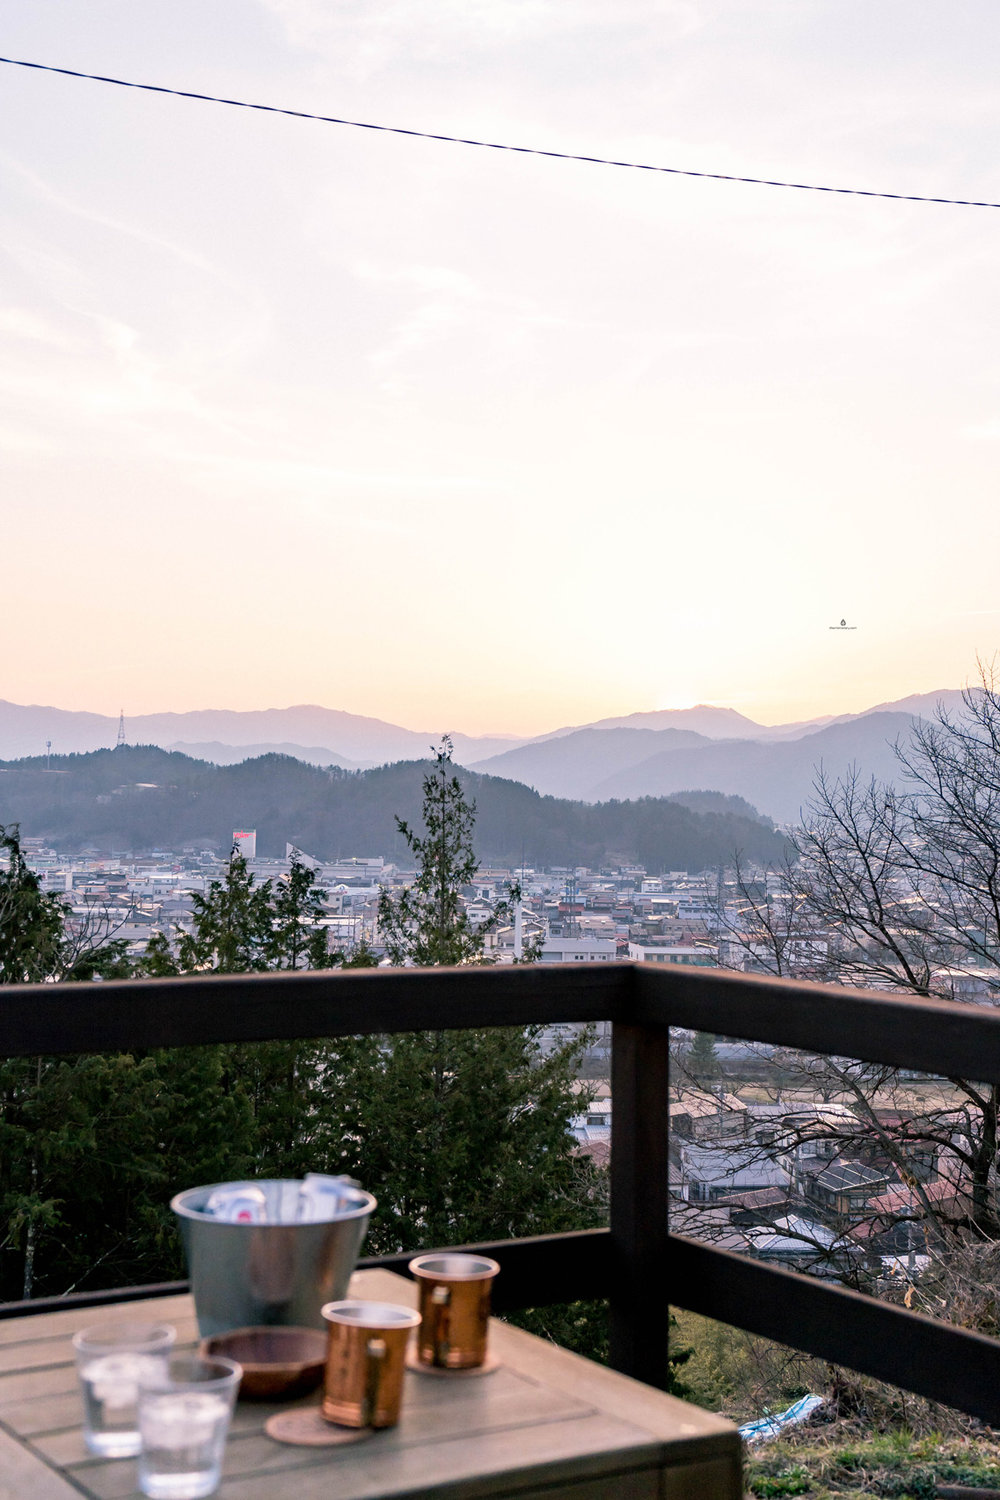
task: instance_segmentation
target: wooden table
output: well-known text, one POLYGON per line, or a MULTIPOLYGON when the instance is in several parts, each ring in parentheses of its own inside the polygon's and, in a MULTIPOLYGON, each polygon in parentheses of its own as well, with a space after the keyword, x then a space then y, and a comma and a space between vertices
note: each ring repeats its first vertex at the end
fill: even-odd
MULTIPOLYGON (((494 1374, 456 1381, 408 1373, 400 1425, 354 1445, 320 1450, 280 1445, 262 1431, 273 1405, 238 1404, 227 1448, 219 1500, 384 1500, 388 1497, 434 1497, 438 1500, 474 1500, 543 1497, 547 1500, 737 1500, 741 1493, 739 1436, 732 1424, 495 1320, 491 1326, 491 1350, 502 1362, 494 1374)), ((187 1296, 95 1308, 0 1321, 0 1500, 78 1500, 81 1495, 107 1500, 135 1496, 135 1460, 106 1461, 88 1454, 82 1438, 80 1404, 70 1339, 75 1330, 109 1317, 161 1320, 177 1326, 179 1347, 198 1341, 192 1302, 187 1296)), ((356 1274, 350 1294, 414 1305, 414 1284, 385 1271, 356 1274)))

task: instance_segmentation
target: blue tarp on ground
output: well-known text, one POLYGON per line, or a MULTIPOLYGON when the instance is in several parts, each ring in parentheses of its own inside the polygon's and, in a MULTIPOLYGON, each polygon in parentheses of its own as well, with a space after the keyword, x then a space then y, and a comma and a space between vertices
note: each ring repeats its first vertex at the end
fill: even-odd
POLYGON ((776 1436, 786 1428, 804 1420, 824 1402, 824 1397, 811 1394, 802 1397, 784 1411, 740 1426, 739 1431, 744 1440, 749 1443, 768 1439, 776 1436))

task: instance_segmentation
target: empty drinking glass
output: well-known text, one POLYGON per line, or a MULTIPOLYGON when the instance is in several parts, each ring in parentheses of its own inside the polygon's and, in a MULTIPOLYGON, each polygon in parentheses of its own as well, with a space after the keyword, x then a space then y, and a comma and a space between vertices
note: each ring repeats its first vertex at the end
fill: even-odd
POLYGON ((140 1449, 137 1481, 141 1492, 152 1500, 199 1500, 214 1493, 219 1484, 226 1438, 242 1372, 241 1366, 230 1359, 178 1354, 156 1371, 149 1371, 140 1377, 139 1406, 140 1449))
POLYGON ((73 1340, 84 1407, 84 1437, 89 1451, 107 1458, 136 1456, 140 1446, 137 1416, 138 1383, 140 1375, 165 1369, 168 1355, 176 1336, 175 1329, 169 1325, 119 1321, 93 1326, 77 1333, 73 1340))

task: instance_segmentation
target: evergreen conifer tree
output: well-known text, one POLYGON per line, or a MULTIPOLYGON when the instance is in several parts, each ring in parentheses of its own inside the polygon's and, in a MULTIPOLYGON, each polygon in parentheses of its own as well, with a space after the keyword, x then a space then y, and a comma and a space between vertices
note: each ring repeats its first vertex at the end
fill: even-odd
POLYGON ((472 927, 460 891, 472 881, 479 867, 473 846, 476 803, 467 801, 452 763, 452 742, 446 735, 436 752, 433 770, 424 777, 422 814, 425 830, 421 836, 397 815, 396 827, 419 864, 415 881, 395 898, 383 887, 379 903, 379 932, 390 962, 395 965, 408 963, 421 967, 482 962, 486 932, 506 907, 498 908, 485 926, 472 927))
POLYGON ((18 826, 0 827, 0 850, 6 855, 6 868, 0 872, 0 984, 41 982, 61 968, 65 941, 63 927, 65 910, 59 899, 42 891, 39 876, 29 868, 22 853, 18 826))
MULTIPOLYGON (((574 1083, 586 1037, 574 1038, 543 1054, 540 1026, 448 1032, 431 1031, 353 1042, 329 1049, 327 1077, 337 1078, 338 1115, 328 1120, 329 1155, 340 1169, 353 1171, 379 1197, 380 1209, 369 1233, 376 1248, 393 1250, 578 1227, 600 1220, 604 1209, 584 1190, 569 1121, 582 1107, 574 1083)), ((450 740, 444 737, 423 784, 422 833, 397 818, 397 825, 417 861, 416 879, 396 898, 383 889, 379 909, 380 935, 392 963, 428 966, 486 963, 484 935, 507 908, 500 902, 484 926, 471 925, 461 895, 479 870, 474 848, 475 803, 467 799, 452 764, 450 740)))
POLYGON ((708 1033, 699 1031, 694 1034, 691 1044, 686 1053, 684 1060, 686 1070, 699 1085, 708 1085, 720 1077, 721 1065, 717 1050, 715 1037, 708 1033))
POLYGON ((212 881, 205 893, 193 893, 193 930, 180 933, 177 945, 177 958, 180 972, 186 973, 213 970, 220 973, 243 973, 263 971, 271 967, 270 959, 273 946, 273 918, 271 881, 257 885, 242 853, 234 846, 224 880, 212 881))
MULTIPOLYGON (((156 974, 196 972, 238 973, 326 967, 333 963, 321 921, 326 907, 309 865, 293 857, 288 875, 275 886, 270 879, 258 884, 241 852, 234 848, 224 878, 211 882, 206 893, 193 896, 193 930, 181 933, 173 955, 169 943, 150 944, 145 960, 147 971, 156 974)), ((294 1041, 227 1045, 218 1050, 222 1063, 219 1086, 239 1099, 249 1118, 245 1175, 294 1176, 317 1168, 316 1130, 324 1096, 321 1084, 324 1050, 320 1043, 294 1041)))
POLYGON ((288 876, 280 881, 271 898, 271 931, 266 953, 269 968, 284 969, 322 969, 330 966, 334 960, 328 949, 326 929, 321 924, 327 910, 321 890, 315 883, 312 869, 293 855, 288 876))

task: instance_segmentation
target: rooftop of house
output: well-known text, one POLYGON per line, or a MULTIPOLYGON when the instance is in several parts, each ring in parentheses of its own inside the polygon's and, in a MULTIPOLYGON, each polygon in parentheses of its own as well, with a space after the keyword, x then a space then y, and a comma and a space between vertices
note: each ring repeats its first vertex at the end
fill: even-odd
POLYGON ((683 1173, 687 1179, 709 1185, 731 1183, 731 1191, 735 1191, 741 1181, 760 1187, 780 1186, 788 1180, 783 1166, 765 1157, 757 1147, 738 1142, 715 1143, 683 1142, 680 1148, 680 1161, 683 1173))
POLYGON ((668 1110, 672 1120, 685 1115, 692 1119, 700 1119, 729 1112, 745 1115, 749 1106, 735 1095, 722 1092, 718 1094, 705 1090, 689 1089, 681 1091, 668 1102, 668 1110))
POLYGON ((774 1186, 750 1191, 724 1195, 714 1200, 714 1206, 719 1209, 733 1208, 758 1211, 781 1208, 787 1205, 789 1197, 787 1187, 774 1186))
POLYGON ((870 1199, 867 1206, 873 1217, 920 1217, 926 1212, 925 1203, 940 1205, 958 1197, 961 1191, 953 1182, 943 1178, 924 1184, 919 1189, 903 1184, 893 1185, 884 1192, 870 1199))
POLYGON ((835 1161, 827 1165, 821 1170, 811 1175, 814 1185, 828 1191, 835 1192, 860 1188, 872 1188, 879 1184, 885 1184, 888 1179, 888 1173, 854 1162, 835 1161))

